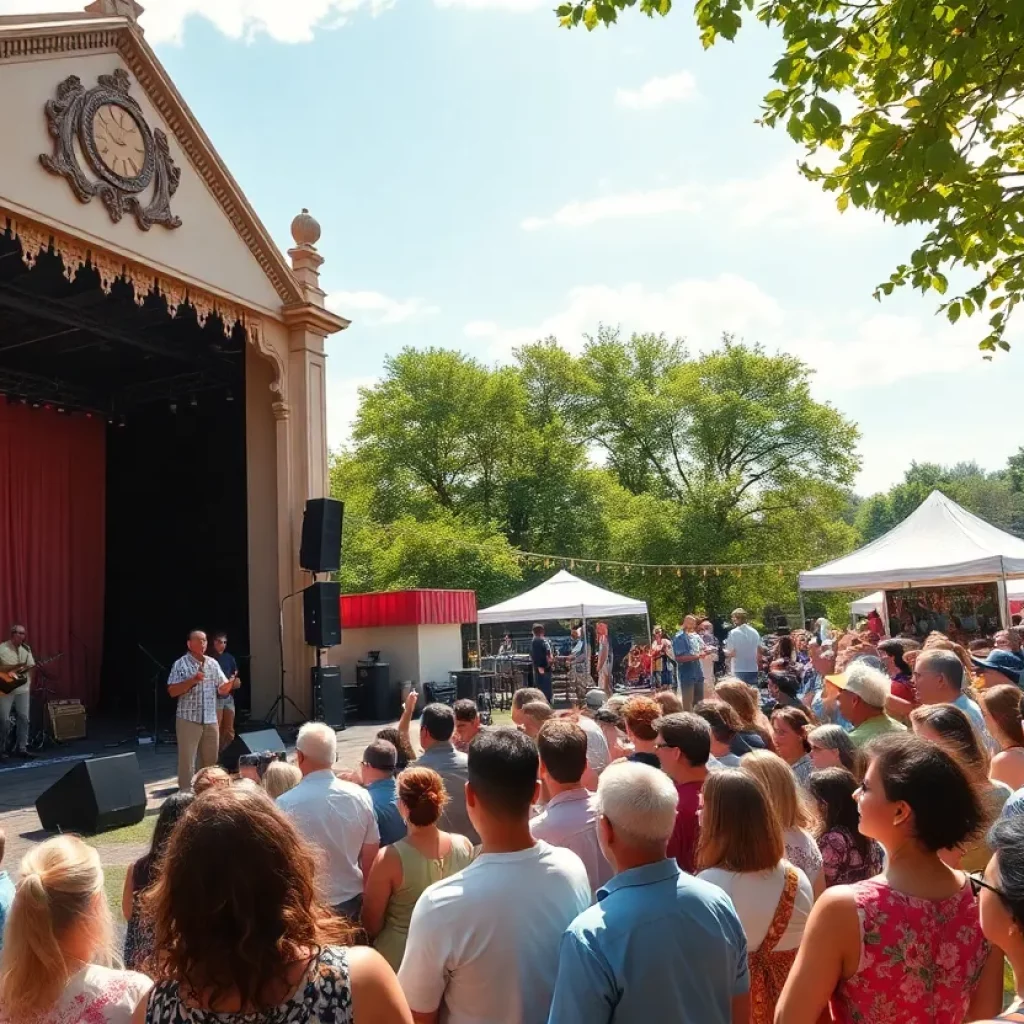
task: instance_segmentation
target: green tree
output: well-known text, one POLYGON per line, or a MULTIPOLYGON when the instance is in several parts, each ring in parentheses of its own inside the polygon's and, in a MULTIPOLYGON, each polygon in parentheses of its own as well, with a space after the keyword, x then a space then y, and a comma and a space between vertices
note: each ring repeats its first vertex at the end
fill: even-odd
MULTIPOLYGON (((820 561, 846 550, 855 534, 843 518, 850 498, 841 485, 853 480, 857 431, 831 406, 814 401, 809 394, 807 367, 790 356, 770 356, 758 347, 738 344, 726 337, 722 349, 691 359, 682 343, 657 335, 636 335, 624 340, 616 330, 601 328, 574 362, 550 340, 521 348, 516 354, 535 404, 547 403, 575 438, 605 453, 607 466, 629 499, 620 498, 609 522, 609 558, 625 561, 676 564, 763 561, 820 561)), ((794 595, 795 566, 788 579, 775 568, 746 577, 684 573, 647 584, 654 592, 721 611, 729 594, 767 592, 794 595)), ((623 575, 612 568, 609 578, 622 585, 623 575)))
MULTIPOLYGON (((851 205, 876 211, 897 224, 924 224, 925 237, 875 294, 888 294, 905 284, 942 295, 941 306, 952 323, 965 315, 983 314, 989 322, 979 346, 986 351, 1009 348, 1005 335, 1010 316, 1024 295, 1024 104, 1024 4, 1015 0, 696 0, 695 13, 704 46, 735 38, 746 16, 778 31, 784 49, 771 74, 776 86, 764 97, 763 124, 781 126, 814 157, 827 150, 829 159, 803 165, 803 172, 835 195, 840 211, 851 205), (951 269, 966 268, 965 287, 946 299, 951 269), (839 96, 854 101, 839 105, 839 96)), ((638 0, 568 0, 556 10, 562 26, 610 24, 638 0)), ((672 0, 639 0, 640 9, 649 16, 669 14, 672 0)))

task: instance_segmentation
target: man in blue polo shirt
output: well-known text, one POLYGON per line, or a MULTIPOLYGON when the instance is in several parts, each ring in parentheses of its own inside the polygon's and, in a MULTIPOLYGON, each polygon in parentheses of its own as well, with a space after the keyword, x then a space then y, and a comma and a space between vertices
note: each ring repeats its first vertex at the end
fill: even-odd
POLYGON ((562 937, 556 983, 547 1024, 636 1024, 640 1022, 684 1024, 726 1024, 749 1019, 750 1005, 747 948, 744 931, 731 901, 720 888, 682 872, 675 861, 667 857, 667 844, 675 823, 677 795, 675 786, 664 773, 640 763, 617 763, 603 772, 597 791, 600 845, 617 874, 597 891, 597 902, 577 916, 562 937))
MULTIPOLYGON (((704 678, 701 660, 705 653, 705 646, 697 631, 697 619, 692 615, 686 615, 682 620, 678 631, 673 638, 672 645, 677 667, 677 677, 684 710, 692 710, 697 689, 702 691, 704 678)), ((704 697, 701 691, 697 699, 704 697)))

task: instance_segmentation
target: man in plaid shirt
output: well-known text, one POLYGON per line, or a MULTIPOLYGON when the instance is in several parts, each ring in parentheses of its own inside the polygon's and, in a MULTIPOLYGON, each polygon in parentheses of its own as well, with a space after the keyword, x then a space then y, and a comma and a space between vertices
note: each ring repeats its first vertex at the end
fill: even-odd
POLYGON ((178 751, 178 777, 179 791, 191 790, 197 752, 199 756, 199 768, 215 765, 218 755, 218 730, 215 698, 229 694, 232 684, 224 675, 217 661, 206 655, 207 643, 206 633, 194 629, 189 635, 187 644, 188 652, 173 664, 168 680, 168 693, 177 700, 176 732, 178 751))

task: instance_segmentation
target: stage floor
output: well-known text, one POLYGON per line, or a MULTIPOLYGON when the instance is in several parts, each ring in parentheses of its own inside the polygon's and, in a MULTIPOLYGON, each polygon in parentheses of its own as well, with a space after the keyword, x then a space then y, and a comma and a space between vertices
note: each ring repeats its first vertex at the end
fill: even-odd
MULTIPOLYGON (((30 846, 48 839, 51 834, 42 830, 34 806, 36 798, 80 760, 131 752, 137 755, 148 798, 147 815, 155 815, 166 797, 176 791, 177 751, 173 745, 136 745, 133 741, 116 745, 118 740, 132 731, 119 728, 120 723, 100 720, 89 722, 90 736, 84 740, 71 742, 39 753, 35 762, 13 760, 0 764, 0 825, 6 833, 6 851, 2 866, 16 879, 20 859, 30 846)), ((382 725, 398 723, 360 723, 338 732, 338 763, 347 768, 357 768, 365 748, 382 725)), ((108 847, 100 833, 89 841, 102 852, 105 867, 130 863, 146 851, 132 844, 118 843, 108 847)), ((285 739, 292 738, 294 730, 284 730, 285 739)), ((291 741, 287 746, 290 753, 294 748, 291 741)), ((254 724, 243 729, 258 727, 254 724)))

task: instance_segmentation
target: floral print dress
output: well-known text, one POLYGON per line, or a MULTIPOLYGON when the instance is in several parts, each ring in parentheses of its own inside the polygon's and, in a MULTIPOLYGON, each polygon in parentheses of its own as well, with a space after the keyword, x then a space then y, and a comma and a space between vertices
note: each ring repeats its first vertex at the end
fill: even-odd
POLYGON ((981 931, 977 898, 968 880, 958 894, 943 900, 929 900, 908 896, 875 879, 852 885, 861 924, 862 943, 858 972, 838 985, 831 1004, 835 1024, 903 1024, 912 1020, 935 1024, 961 1024, 979 982, 990 948, 981 931))
POLYGON ((328 946, 322 949, 317 959, 312 965, 305 982, 293 996, 283 1004, 261 1013, 216 1013, 191 1007, 181 1000, 177 983, 169 981, 158 983, 150 994, 145 1024, 353 1024, 352 1006, 347 952, 344 948, 328 946))
POLYGON ((826 887, 843 884, 850 884, 866 880, 882 872, 884 858, 882 848, 873 840, 868 841, 868 851, 866 857, 861 851, 849 830, 843 827, 838 827, 827 831, 818 837, 818 846, 822 856, 826 887))

